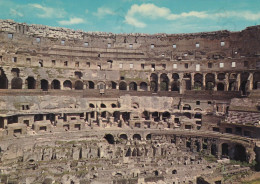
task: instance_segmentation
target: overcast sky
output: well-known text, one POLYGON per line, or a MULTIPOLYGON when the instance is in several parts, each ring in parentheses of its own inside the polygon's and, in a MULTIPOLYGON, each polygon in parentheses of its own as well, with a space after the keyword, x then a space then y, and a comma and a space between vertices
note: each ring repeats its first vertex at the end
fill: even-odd
POLYGON ((0 0, 0 19, 12 19, 18 22, 25 22, 29 24, 40 24, 58 27, 65 27, 77 30, 78 29, 86 31, 97 31, 119 33, 129 33, 133 32, 148 33, 185 33, 211 31, 221 30, 226 29, 232 31, 239 31, 247 27, 260 24, 260 0, 0 0))

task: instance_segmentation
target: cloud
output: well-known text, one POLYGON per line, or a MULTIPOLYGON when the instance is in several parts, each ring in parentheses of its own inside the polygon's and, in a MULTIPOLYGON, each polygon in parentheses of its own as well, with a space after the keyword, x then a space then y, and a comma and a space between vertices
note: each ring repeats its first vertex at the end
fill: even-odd
POLYGON ((182 19, 192 17, 200 19, 208 19, 227 18, 240 18, 245 19, 251 21, 259 20, 260 18, 260 12, 254 13, 250 11, 231 11, 216 13, 212 13, 205 11, 195 11, 185 12, 178 14, 176 14, 172 13, 170 9, 165 7, 159 7, 151 3, 146 4, 137 5, 137 4, 132 5, 125 16, 125 18, 124 22, 135 27, 143 28, 147 26, 145 22, 141 20, 144 18, 154 20, 159 18, 171 21, 172 20, 182 19))
POLYGON ((97 9, 97 12, 94 12, 93 15, 98 17, 101 18, 105 17, 107 15, 115 15, 116 13, 110 9, 109 8, 101 7, 97 9))
POLYGON ((25 16, 20 12, 19 12, 16 10, 12 8, 10 10, 10 14, 13 16, 17 16, 21 17, 25 16))
POLYGON ((65 20, 59 21, 57 22, 61 25, 71 25, 80 24, 85 22, 84 19, 80 18, 75 18, 77 17, 73 18, 68 19, 70 20, 65 20))
POLYGON ((29 4, 30 7, 41 10, 43 12, 41 13, 36 14, 38 17, 43 18, 61 18, 65 16, 66 12, 62 9, 56 9, 51 7, 47 7, 39 4, 29 4))

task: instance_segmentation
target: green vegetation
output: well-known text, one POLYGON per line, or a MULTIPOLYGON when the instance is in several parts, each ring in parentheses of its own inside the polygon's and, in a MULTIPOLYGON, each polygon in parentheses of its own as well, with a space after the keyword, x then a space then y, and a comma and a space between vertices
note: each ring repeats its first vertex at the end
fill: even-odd
POLYGON ((259 184, 260 182, 260 178, 255 180, 250 181, 242 182, 242 184, 259 184))
POLYGON ((256 166, 257 162, 255 160, 251 163, 243 162, 234 160, 230 160, 230 164, 233 165, 239 165, 243 167, 247 167, 254 168, 256 166))

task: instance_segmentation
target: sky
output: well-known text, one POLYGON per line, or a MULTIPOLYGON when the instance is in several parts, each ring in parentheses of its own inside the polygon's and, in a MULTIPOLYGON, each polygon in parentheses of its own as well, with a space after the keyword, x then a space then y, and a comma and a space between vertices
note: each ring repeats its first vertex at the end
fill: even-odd
POLYGON ((75 30, 107 32, 118 33, 147 33, 151 34, 158 33, 166 33, 170 34, 179 33, 186 33, 225 30, 234 31, 239 31, 244 29, 249 26, 260 25, 260 0, 0 0, 0 19, 11 19, 22 23, 47 25, 49 26, 70 28, 75 30))

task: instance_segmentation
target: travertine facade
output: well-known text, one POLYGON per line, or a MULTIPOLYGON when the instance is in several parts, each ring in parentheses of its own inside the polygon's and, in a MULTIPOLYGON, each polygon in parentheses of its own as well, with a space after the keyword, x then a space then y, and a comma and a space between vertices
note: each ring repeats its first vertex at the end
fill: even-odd
POLYGON ((229 165, 229 159, 256 164, 257 169, 260 162, 260 46, 260 26, 249 27, 239 32, 220 31, 204 33, 171 35, 167 34, 157 34, 153 35, 139 34, 88 33, 66 29, 17 23, 10 20, 0 20, 0 174, 2 183, 146 183, 199 183, 204 180, 210 183, 227 183, 225 176, 232 173, 248 172, 249 168, 229 165), (208 158, 220 160, 211 163, 208 158))

